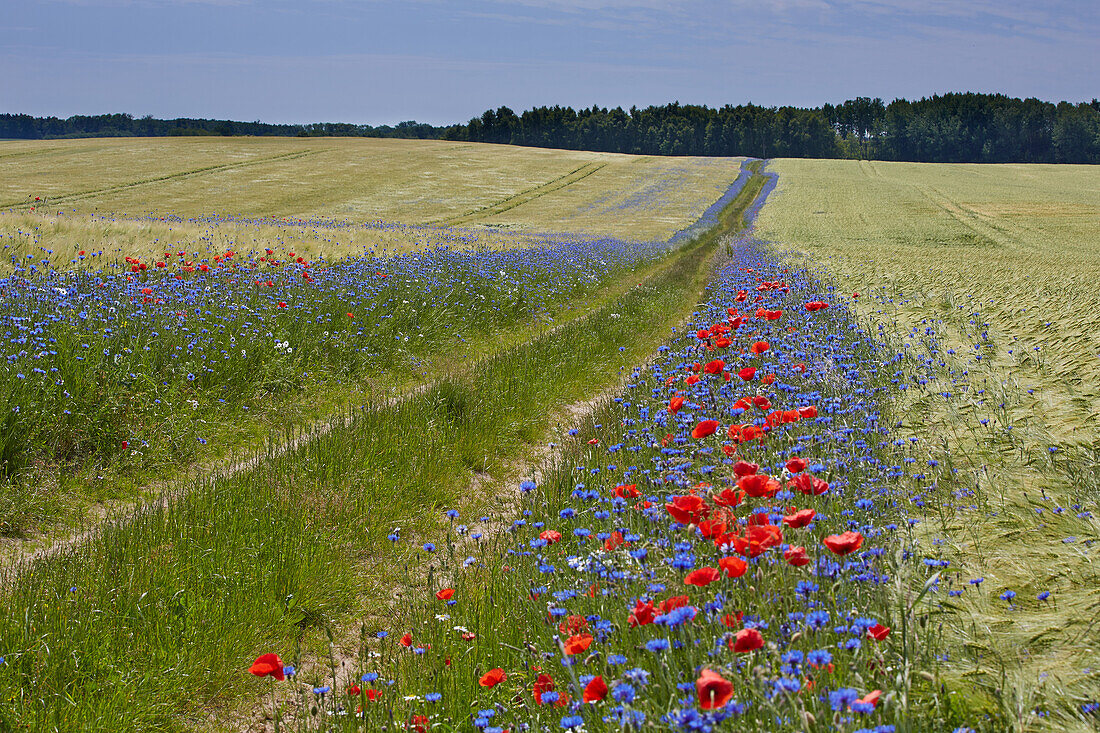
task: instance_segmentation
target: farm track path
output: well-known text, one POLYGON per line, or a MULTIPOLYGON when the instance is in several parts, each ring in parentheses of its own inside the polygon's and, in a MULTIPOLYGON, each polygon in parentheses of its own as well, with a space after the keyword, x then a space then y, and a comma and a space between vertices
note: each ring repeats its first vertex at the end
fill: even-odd
MULTIPOLYGON (((194 474, 182 475, 154 482, 145 488, 146 494, 161 492, 155 500, 122 500, 92 507, 85 521, 91 526, 44 546, 33 546, 37 537, 0 539, 0 573, 19 570, 20 566, 73 549, 93 539, 106 528, 127 523, 140 512, 167 507, 170 502, 181 498, 188 493, 186 488, 170 489, 171 484, 193 485, 195 479, 204 475, 223 481, 243 472, 254 469, 269 457, 282 455, 296 450, 310 441, 339 429, 347 429, 354 421, 354 411, 341 417, 331 415, 303 428, 298 436, 239 459, 231 458, 216 462, 194 474)), ((528 343, 533 339, 547 337, 576 322, 585 319, 605 303, 605 299, 590 301, 585 311, 548 329, 534 331, 527 340, 511 344, 456 368, 444 377, 425 382, 380 400, 368 408, 374 410, 392 409, 403 401, 425 393, 442 380, 466 373, 471 373, 488 360, 528 343)), ((671 266, 689 250, 682 249, 654 266, 638 284, 650 281, 671 266)), ((626 278, 608 290, 606 302, 610 302, 632 286, 635 278, 626 278)))
MULTIPOLYGON (((363 618, 372 615, 395 617, 415 596, 414 585, 425 580, 423 571, 420 577, 411 577, 394 589, 382 609, 361 608, 331 632, 328 655, 306 654, 299 661, 297 675, 329 680, 335 692, 356 681, 350 674, 354 673, 359 656, 359 634, 363 618)), ((538 484, 562 456, 562 444, 541 442, 506 460, 498 478, 476 473, 470 478, 470 493, 483 494, 487 485, 497 488, 495 495, 499 510, 491 520, 469 523, 469 531, 481 533, 487 543, 500 538, 510 525, 502 518, 518 515, 521 505, 520 481, 528 477, 538 484)), ((267 700, 253 700, 250 708, 211 709, 202 729, 215 733, 276 733, 280 729, 293 729, 309 712, 309 705, 288 693, 279 700, 280 720, 278 729, 267 700)), ((556 433, 567 436, 569 428, 578 429, 595 416, 617 395, 621 394, 632 375, 650 366, 659 353, 655 350, 646 359, 622 372, 623 376, 593 397, 563 406, 547 420, 548 437, 556 433)), ((720 265, 725 248, 752 229, 740 217, 759 198, 761 191, 758 186, 737 214, 742 225, 718 235, 714 250, 700 264, 700 272, 714 272, 720 265)), ((446 585, 452 581, 450 573, 434 577, 435 582, 446 585)), ((692 318, 689 311, 676 325, 679 329, 692 318)), ((762 186, 764 176, 754 171, 762 186)))

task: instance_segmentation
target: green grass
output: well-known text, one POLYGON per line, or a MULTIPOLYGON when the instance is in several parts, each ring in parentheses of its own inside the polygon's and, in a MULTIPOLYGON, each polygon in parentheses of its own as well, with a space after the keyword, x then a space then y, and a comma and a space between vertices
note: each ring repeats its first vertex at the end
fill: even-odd
POLYGON ((813 263, 844 295, 862 294, 850 304, 908 358, 900 368, 911 388, 898 396, 899 411, 917 444, 911 454, 928 478, 913 485, 928 514, 920 533, 929 547, 940 543, 952 564, 949 588, 965 589, 960 598, 943 598, 950 659, 944 673, 962 697, 1000 713, 1015 730, 1067 729, 1081 724, 1060 711, 1096 696, 1100 672, 1095 662, 1100 644, 1099 482, 1100 320, 1100 295, 1093 284, 1100 278, 1100 170, 1090 166, 1006 165, 954 165, 780 160, 770 164, 779 174, 779 187, 758 221, 758 231, 786 255, 813 263), (998 596, 1008 589, 1018 594, 1012 606, 998 596), (967 581, 978 576, 986 579, 977 591, 967 581), (1042 591, 1052 592, 1051 601, 1035 600, 1042 591), (1050 705, 1061 710, 1039 716, 1050 705))
POLYGON ((493 497, 468 495, 473 472, 499 472, 506 459, 542 437, 558 406, 587 399, 618 383, 621 371, 648 355, 695 302, 706 280, 718 237, 713 233, 681 251, 649 279, 589 315, 488 360, 472 373, 444 376, 430 389, 394 405, 379 402, 355 414, 354 420, 288 454, 270 457, 257 469, 222 480, 200 480, 184 496, 117 525, 105 526, 91 542, 7 574, 0 626, 0 647, 7 651, 0 696, 9 706, 0 715, 9 727, 21 720, 43 730, 63 726, 95 730, 172 730, 216 700, 222 705, 244 691, 240 660, 274 644, 285 647, 310 629, 330 627, 347 609, 383 607, 391 582, 403 575, 386 537, 396 524, 404 537, 432 537, 441 507, 456 506, 474 514, 493 505, 493 497))

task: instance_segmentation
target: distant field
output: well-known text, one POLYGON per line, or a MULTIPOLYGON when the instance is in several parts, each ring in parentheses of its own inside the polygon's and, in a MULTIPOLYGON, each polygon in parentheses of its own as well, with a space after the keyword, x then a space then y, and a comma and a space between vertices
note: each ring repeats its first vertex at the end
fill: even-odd
POLYGON ((663 240, 696 220, 736 180, 741 159, 652 157, 436 141, 325 138, 291 139, 247 138, 154 138, 13 142, 0 143, 0 209, 28 210, 37 195, 47 200, 38 210, 56 214, 172 215, 188 219, 217 216, 337 220, 361 223, 377 221, 464 228, 488 226, 539 232, 565 232, 643 240, 663 240))
POLYGON ((758 232, 788 254, 819 267, 849 303, 857 291, 856 309, 882 326, 879 332, 908 354, 908 367, 896 366, 909 388, 894 397, 914 442, 914 496, 929 512, 922 529, 930 552, 951 559, 949 587, 965 589, 958 599, 944 598, 945 607, 963 609, 952 633, 953 669, 984 692, 988 703, 1028 711, 1049 697, 1074 700, 1097 685, 1096 655, 1100 646, 1100 527, 1096 510, 1100 495, 1100 182, 1100 167, 1062 165, 957 165, 781 160, 769 164, 779 175, 778 188, 759 218, 758 232), (1006 602, 1004 592, 1016 592, 1019 602, 1006 602), (1056 600, 1035 600, 1046 591, 1056 600), (1004 665, 1004 679, 993 670, 1004 665))

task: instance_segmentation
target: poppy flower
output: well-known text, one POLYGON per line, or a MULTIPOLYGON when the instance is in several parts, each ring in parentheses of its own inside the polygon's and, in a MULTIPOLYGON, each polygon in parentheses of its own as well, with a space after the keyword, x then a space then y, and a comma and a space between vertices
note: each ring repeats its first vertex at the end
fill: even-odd
POLYGON ((570 615, 566 620, 559 624, 559 631, 563 634, 577 634, 587 629, 588 625, 587 619, 583 616, 577 615, 570 615))
POLYGON ((726 573, 727 577, 734 578, 741 577, 747 571, 747 563, 739 557, 729 556, 720 559, 718 563, 720 568, 726 573))
POLYGON ((356 696, 360 695, 362 691, 360 687, 356 685, 349 685, 346 690, 346 694, 350 696, 356 696))
POLYGON ((628 625, 632 628, 647 625, 653 623, 657 613, 652 601, 643 602, 637 601, 634 609, 628 617, 628 625))
POLYGON ((704 587, 715 581, 720 577, 720 573, 718 569, 711 567, 704 567, 695 570, 688 574, 684 580, 685 584, 704 587))
POLYGON ((695 495, 676 496, 672 502, 665 504, 666 511, 679 523, 685 525, 698 524, 709 516, 710 508, 702 498, 695 495))
POLYGON ((881 696, 881 690, 875 690, 860 698, 857 702, 871 705, 872 707, 876 706, 881 696))
POLYGON ((769 399, 762 395, 757 395, 752 398, 752 406, 763 411, 767 411, 771 407, 771 403, 769 399))
POLYGON ((696 439, 701 439, 711 435, 717 431, 719 424, 717 420, 711 420, 702 421, 696 425, 692 432, 692 437, 696 439))
POLYGON ((753 354, 761 354, 767 352, 770 348, 770 344, 765 341, 756 341, 751 345, 750 350, 753 354))
POLYGON ((820 495, 826 493, 829 489, 829 484, 823 480, 806 473, 803 473, 796 476, 788 482, 788 487, 796 490, 806 495, 820 495))
POLYGON ((721 621, 724 625, 730 628, 734 628, 741 625, 743 621, 743 612, 737 612, 736 614, 732 613, 727 613, 722 616, 721 621))
POLYGON ((799 473, 805 470, 807 466, 806 461, 798 457, 793 457, 786 462, 786 468, 791 474, 799 473))
POLYGON ((562 539, 561 533, 555 530, 545 530, 539 534, 539 538, 545 541, 549 544, 554 544, 562 539))
POLYGON ((636 498, 640 496, 640 492, 637 488, 637 484, 630 484, 628 485, 622 485, 616 486, 614 492, 617 497, 625 499, 636 498))
POLYGON ((703 669, 696 683, 696 690, 700 708, 708 710, 724 707, 732 697, 734 685, 719 674, 709 669, 703 669))
POLYGON ((695 374, 686 377, 685 384, 689 386, 699 383, 701 381, 699 376, 695 374))
POLYGON ((451 588, 447 588, 439 591, 435 594, 438 600, 446 601, 451 599, 455 593, 455 589, 451 588))
POLYGON ((726 348, 730 346, 732 342, 730 338, 723 336, 715 339, 715 343, 714 344, 716 348, 726 348))
POLYGON ((381 696, 381 692, 375 689, 367 689, 364 693, 368 700, 372 702, 378 700, 381 696))
POLYGON ((806 526, 813 520, 817 512, 813 509, 804 509, 784 516, 782 520, 784 524, 793 529, 798 529, 806 526))
POLYGON ((268 653, 257 658, 249 669, 250 673, 258 677, 271 676, 280 681, 285 679, 284 669, 285 665, 276 653, 268 653))
POLYGON ((730 644, 730 648, 737 653, 746 653, 763 647, 764 641, 760 632, 754 628, 748 628, 738 631, 734 639, 730 644))
POLYGON ((755 367, 745 367, 738 372, 738 376, 744 381, 751 381, 755 377, 756 371, 755 367))
POLYGON ((810 563, 811 561, 806 552, 804 547, 800 546, 789 546, 784 553, 784 560, 794 567, 801 567, 810 563))
POLYGON ((676 395, 671 398, 668 406, 666 409, 669 414, 674 414, 680 410, 684 403, 684 396, 676 395))
POLYGON ((891 629, 880 624, 876 624, 868 629, 868 635, 877 641, 882 641, 890 634, 891 629))
POLYGON ((601 701, 606 697, 608 690, 607 685, 601 676, 595 676, 585 687, 583 693, 583 701, 586 703, 593 703, 601 701))
POLYGON ((129 445, 128 441, 124 440, 122 441, 121 442, 121 449, 124 451, 128 449, 129 445))
POLYGON ((414 715, 406 725, 406 729, 414 731, 416 733, 427 733, 428 727, 430 722, 427 716, 423 715, 414 715))
POLYGON ((620 531, 617 530, 612 532, 606 541, 604 546, 607 551, 614 551, 625 543, 624 537, 620 531))
POLYGON ((732 508, 741 504, 744 498, 744 492, 740 491, 736 491, 731 488, 726 488, 721 493, 714 497, 714 503, 720 506, 732 508))
POLYGON ((712 375, 716 375, 721 373, 725 367, 725 362, 720 359, 716 359, 707 363, 704 368, 705 373, 712 375))
POLYGON ((406 633, 399 641, 399 645, 406 647, 412 647, 412 640, 411 633, 406 633))
POLYGON ((479 680, 479 685, 487 688, 491 688, 507 679, 507 675, 502 668, 494 668, 482 676, 479 680))
POLYGON ((570 656, 582 653, 590 646, 593 641, 593 636, 589 634, 579 634, 568 638, 564 644, 565 654, 570 656))
POLYGON ((752 474, 741 477, 738 481, 738 488, 742 490, 747 496, 755 498, 767 498, 774 497, 781 488, 780 484, 771 477, 765 474, 752 474))
POLYGON ((863 535, 857 532, 847 531, 839 535, 832 535, 826 536, 823 540, 823 544, 834 553, 841 556, 846 555, 860 548, 864 539, 863 535))
POLYGON ((798 412, 803 419, 807 419, 816 418, 818 415, 818 411, 816 406, 806 406, 808 407, 799 408, 798 412))
POLYGON ((733 468, 735 475, 739 478, 744 476, 756 474, 760 465, 740 460, 734 463, 733 468))
MULTIPOLYGON (((533 686, 533 695, 536 702, 541 705, 543 694, 555 690, 555 682, 549 675, 543 674, 539 674, 533 686)), ((567 694, 561 693, 555 703, 555 707, 563 707, 569 703, 569 697, 567 694)))

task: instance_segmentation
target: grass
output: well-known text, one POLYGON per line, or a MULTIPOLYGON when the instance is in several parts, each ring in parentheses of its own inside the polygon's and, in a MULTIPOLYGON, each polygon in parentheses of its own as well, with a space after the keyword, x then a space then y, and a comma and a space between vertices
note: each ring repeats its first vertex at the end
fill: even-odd
POLYGON ((151 479, 238 449, 257 437, 258 412, 298 414, 299 425, 357 397, 363 382, 408 384, 424 373, 427 344, 446 335, 462 353, 483 355, 499 329, 535 333, 546 324, 581 312, 652 263, 660 247, 634 241, 690 224, 735 176, 735 160, 689 161, 416 141, 185 139, 11 144, 0 151, 0 168, 50 201, 51 214, 32 199, 0 217, 7 305, 0 314, 11 338, 0 389, 13 410, 4 415, 0 435, 0 473, 13 480, 0 503, 0 534, 25 535, 81 513, 75 504, 129 496, 151 479), (558 195, 580 179, 606 206, 583 212, 583 230, 625 232, 628 241, 536 232, 542 227, 566 228, 576 203, 542 209, 520 230, 423 226, 415 222, 458 216, 466 225, 558 195), (633 220, 662 185, 679 187, 680 196, 657 201, 665 215, 657 229, 633 220), (587 270, 548 264, 570 247, 589 252, 587 270), (284 217, 366 217, 401 214, 402 223, 284 217), (383 281, 394 257, 402 257, 403 277, 383 281), (542 263, 517 261, 502 250, 530 253, 542 263), (222 181, 243 174, 267 176, 264 180, 222 181), (572 284, 562 290, 564 267, 573 269, 572 284), (488 273, 477 269, 491 258, 500 266, 488 273), (264 181, 281 187, 281 196, 265 188, 264 181), (311 272, 328 283, 312 285, 311 272))
POLYGON ((1089 166, 999 165, 949 165, 783 160, 772 163, 781 183, 759 223, 761 233, 786 254, 814 264, 901 355, 899 413, 915 442, 910 455, 911 499, 926 514, 921 533, 927 546, 952 564, 941 600, 949 627, 946 667, 959 694, 1002 715, 1013 730, 1063 729, 1081 725, 1072 708, 1094 695, 1100 674, 1095 662, 1100 643, 1100 577, 1096 560, 1100 541, 1096 402, 1100 399, 1100 298, 1093 284, 1100 275, 1100 172, 1089 166))
POLYGON ((385 583, 397 573, 387 537, 396 522, 406 538, 435 530, 440 507, 457 505, 473 512, 492 504, 492 497, 466 497, 472 472, 499 470, 502 460, 545 435, 547 421, 561 403, 587 399, 619 381, 620 371, 646 356, 696 300, 709 271, 707 264, 718 240, 712 235, 683 248, 648 280, 587 316, 488 360, 473 373, 442 377, 432 388, 394 405, 383 401, 356 413, 353 421, 287 455, 272 456, 257 469, 222 480, 200 481, 182 498, 100 531, 88 544, 36 562, 5 578, 0 647, 7 650, 0 694, 9 706, 0 715, 8 727, 24 722, 38 728, 77 727, 104 730, 173 730, 208 703, 245 690, 238 669, 242 656, 272 644, 287 645, 310 629, 330 626, 341 613, 359 605, 364 590, 375 605, 383 603, 385 583))
POLYGON ((663 240, 695 221, 699 212, 719 197, 737 176, 740 159, 678 158, 567 151, 484 144, 374 139, 155 138, 151 139, 0 142, 0 208, 29 209, 36 195, 47 199, 38 210, 69 215, 100 213, 135 217, 172 215, 191 220, 214 216, 398 222, 411 225, 450 221, 530 231, 569 232, 642 241, 663 240))

